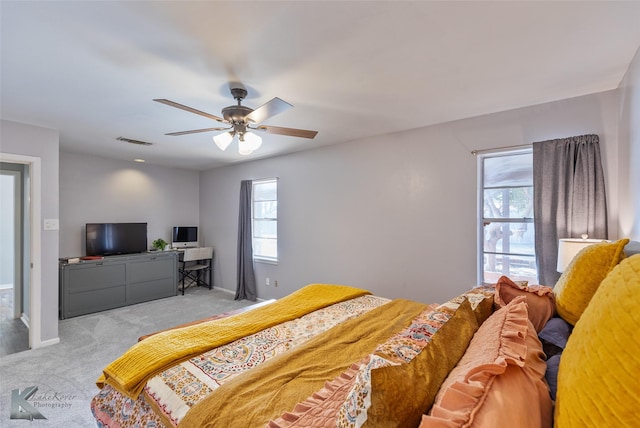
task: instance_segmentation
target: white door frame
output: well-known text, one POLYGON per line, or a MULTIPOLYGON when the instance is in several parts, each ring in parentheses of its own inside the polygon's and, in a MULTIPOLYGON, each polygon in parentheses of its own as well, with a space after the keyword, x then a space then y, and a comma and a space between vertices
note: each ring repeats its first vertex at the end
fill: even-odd
MULTIPOLYGON (((12 213, 13 235, 12 249, 14 258, 13 269, 13 307, 12 318, 17 319, 21 318, 23 305, 22 304, 23 265, 22 261, 23 257, 22 244, 22 225, 24 218, 23 214, 24 204, 24 197, 21 191, 23 182, 23 173, 19 170, 2 170, 2 176, 13 177, 13 193, 11 197, 13 200, 14 208, 12 213)), ((6 194, 3 199, 7 198, 6 194)))
POLYGON ((16 163, 29 165, 29 189, 25 189, 25 196, 28 200, 30 205, 30 216, 29 220, 30 238, 30 243, 29 247, 30 255, 30 260, 24 260, 25 263, 30 263, 31 268, 30 283, 26 285, 30 288, 29 296, 30 298, 30 308, 29 345, 32 350, 42 346, 41 335, 41 313, 42 309, 41 300, 41 254, 42 250, 41 239, 41 177, 42 173, 41 168, 41 158, 37 157, 22 155, 4 153, 0 153, 0 162, 16 163))

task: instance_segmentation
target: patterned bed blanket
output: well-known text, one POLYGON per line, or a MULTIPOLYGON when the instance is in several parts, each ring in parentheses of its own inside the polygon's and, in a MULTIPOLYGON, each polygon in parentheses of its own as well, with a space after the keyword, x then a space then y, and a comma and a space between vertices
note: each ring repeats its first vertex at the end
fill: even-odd
MULTIPOLYGON (((348 320, 299 346, 230 381, 195 405, 178 426, 193 427, 263 427, 323 387, 327 381, 331 381, 347 370, 354 363, 362 360, 372 353, 392 336, 411 324, 416 317, 428 309, 427 305, 406 300, 394 300, 356 318, 348 320)), ((338 407, 327 413, 333 416, 337 413, 348 414, 338 407)))
POLYGON ((128 398, 107 384, 92 401, 91 409, 99 425, 111 427, 145 427, 149 428, 177 426, 190 408, 220 386, 249 369, 253 368, 297 346, 347 320, 358 316, 384 304, 389 303, 388 299, 367 295, 332 305, 287 322, 277 325, 211 350, 172 367, 152 378, 137 399, 128 398))
POLYGON ((329 284, 310 284, 298 290, 270 305, 258 308, 241 316, 234 316, 184 327, 179 329, 164 331, 134 345, 106 367, 96 383, 101 389, 108 384, 132 399, 136 399, 142 391, 148 380, 169 367, 217 347, 284 322, 298 318, 310 312, 356 297, 371 294, 365 290, 352 287, 329 284))
MULTIPOLYGON (((423 351, 436 332, 445 328, 453 329, 454 336, 471 324, 477 329, 476 310, 480 302, 491 303, 487 298, 488 293, 460 295, 443 305, 438 306, 366 295, 337 303, 210 350, 167 369, 150 379, 137 399, 129 398, 107 384, 92 401, 91 408, 99 426, 119 427, 224 426, 313 427, 322 425, 322 417, 331 426, 354 427, 374 423, 375 415, 367 410, 376 400, 372 387, 373 372, 384 373, 386 368, 420 365, 420 376, 431 371, 428 352, 423 351), (464 317, 456 315, 463 306, 467 307, 464 317)), ((449 351, 445 350, 436 360, 447 367, 435 385, 439 385, 448 371, 455 365, 458 359, 447 360, 449 351)), ((425 395, 421 405, 425 410, 432 404, 425 395)), ((459 359, 468 342, 460 343, 459 359)), ((389 392, 392 396, 406 392, 389 392)), ((447 342, 446 348, 453 346, 447 342)))

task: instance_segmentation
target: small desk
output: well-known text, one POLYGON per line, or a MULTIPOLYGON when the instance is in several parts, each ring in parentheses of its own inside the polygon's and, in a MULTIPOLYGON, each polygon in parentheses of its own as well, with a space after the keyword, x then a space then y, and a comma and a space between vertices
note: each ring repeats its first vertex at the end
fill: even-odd
POLYGON ((184 296, 184 290, 195 283, 196 286, 206 286, 211 290, 213 287, 213 278, 212 274, 213 268, 213 247, 197 247, 195 248, 188 248, 177 250, 178 257, 180 281, 182 285, 180 289, 184 296), (205 280, 206 278, 201 279, 200 276, 203 271, 206 275, 208 272, 208 281, 205 280), (190 284, 185 287, 185 279, 190 278, 190 284))

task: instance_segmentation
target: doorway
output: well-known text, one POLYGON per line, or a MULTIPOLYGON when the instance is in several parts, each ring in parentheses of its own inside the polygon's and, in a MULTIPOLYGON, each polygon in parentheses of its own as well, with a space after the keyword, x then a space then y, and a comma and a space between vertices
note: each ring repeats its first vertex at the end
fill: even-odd
POLYGON ((27 252, 25 258, 25 237, 26 233, 25 225, 29 226, 28 215, 28 198, 25 198, 25 189, 28 189, 29 171, 29 165, 3 162, 0 165, 0 300, 0 356, 27 350, 30 342, 29 329, 29 269, 25 269, 25 260, 30 260, 27 252))

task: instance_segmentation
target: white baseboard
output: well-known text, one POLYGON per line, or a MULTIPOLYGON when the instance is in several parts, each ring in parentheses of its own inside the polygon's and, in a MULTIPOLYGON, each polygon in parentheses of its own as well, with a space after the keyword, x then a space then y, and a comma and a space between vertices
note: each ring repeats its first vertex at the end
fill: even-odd
POLYGON ((41 341, 37 348, 40 348, 53 345, 60 343, 60 341, 59 337, 57 337, 55 338, 43 341, 41 341))
MULTIPOLYGON (((216 287, 215 290, 217 290, 225 292, 230 294, 234 294, 235 297, 235 291, 226 289, 220 287, 216 287)), ((262 302, 271 299, 265 299, 257 298, 255 299, 259 302, 262 302)))
POLYGON ((28 316, 24 313, 22 313, 20 319, 27 328, 30 328, 30 320, 28 316))
POLYGON ((225 292, 230 294, 234 294, 235 296, 235 291, 226 289, 220 287, 216 287, 213 289, 225 292))

